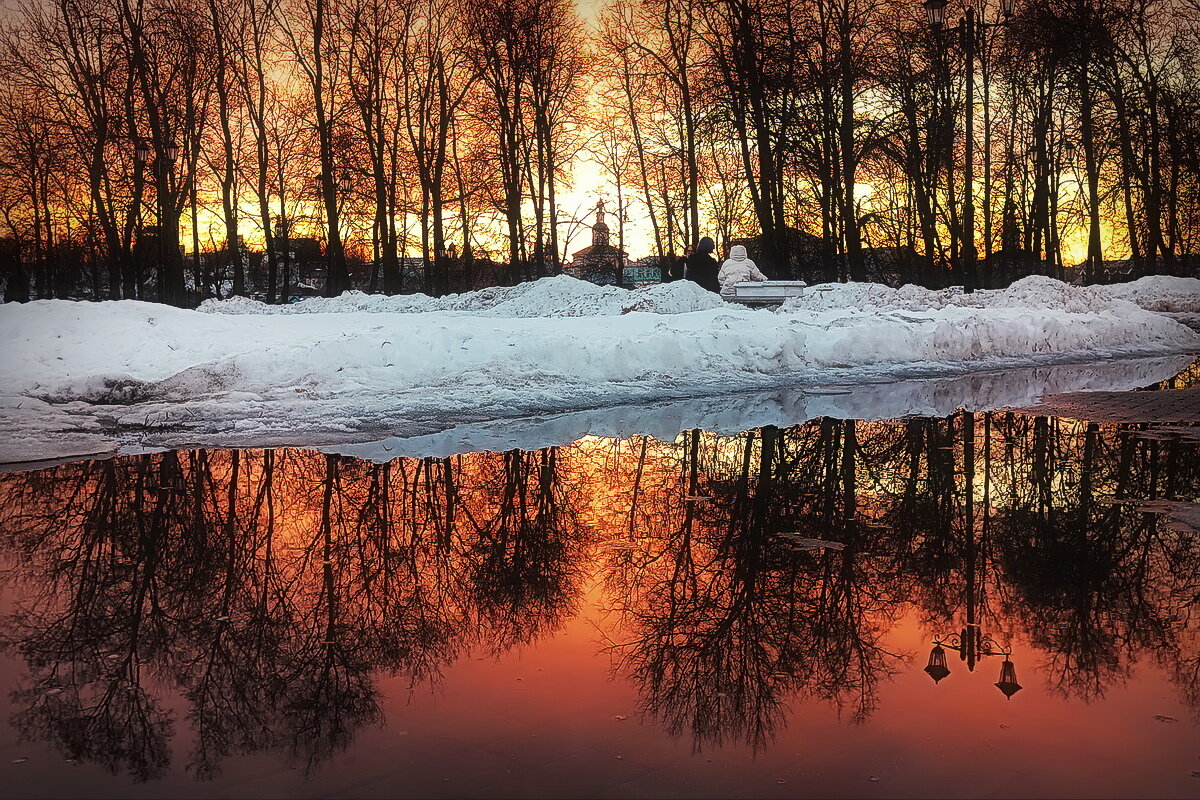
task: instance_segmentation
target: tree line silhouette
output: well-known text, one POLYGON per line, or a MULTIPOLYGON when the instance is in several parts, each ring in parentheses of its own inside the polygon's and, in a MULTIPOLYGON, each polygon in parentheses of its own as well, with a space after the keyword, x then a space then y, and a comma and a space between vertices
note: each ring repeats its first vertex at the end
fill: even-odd
POLYGON ((955 33, 931 30, 915 0, 612 0, 585 17, 569 0, 232 0, 50 0, 19 6, 0 32, 0 248, 7 300, 41 297, 139 298, 188 305, 211 295, 253 294, 274 303, 315 282, 329 296, 350 289, 438 294, 559 274, 586 219, 562 199, 570 189, 615 193, 618 245, 625 250, 627 220, 643 220, 660 265, 683 255, 706 233, 725 243, 746 237, 772 277, 961 284, 965 150, 976 151, 977 245, 985 286, 1033 272, 1086 281, 1194 271, 1200 220, 1200 79, 1196 0, 1020 0, 1010 20, 986 4, 979 17, 1001 23, 979 29, 973 97, 964 97, 965 67, 955 33), (608 185, 571 187, 576 163, 591 161, 608 185), (969 142, 962 128, 968 100, 979 121, 969 142))

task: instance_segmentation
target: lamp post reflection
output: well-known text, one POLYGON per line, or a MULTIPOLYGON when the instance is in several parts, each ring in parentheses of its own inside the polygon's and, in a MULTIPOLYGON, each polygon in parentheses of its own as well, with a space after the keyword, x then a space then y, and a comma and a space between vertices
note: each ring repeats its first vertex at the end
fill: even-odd
POLYGON ((938 683, 950 674, 946 661, 945 648, 958 651, 962 660, 967 662, 969 670, 973 670, 975 664, 981 656, 1004 656, 998 681, 994 685, 1009 699, 1023 688, 1017 681, 1015 666, 1011 660, 1011 648, 999 646, 988 637, 981 634, 978 626, 972 628, 968 626, 959 633, 936 639, 930 654, 929 661, 924 671, 938 683))
POLYGON ((963 433, 964 541, 963 555, 965 590, 965 623, 959 632, 936 636, 925 671, 937 684, 949 675, 950 670, 946 662, 945 649, 956 650, 970 672, 982 657, 1004 656, 997 687, 1009 699, 1022 688, 1017 681, 1015 667, 1011 661, 1012 647, 1002 645, 983 633, 977 618, 980 592, 978 567, 980 552, 975 531, 974 496, 975 452, 974 428, 975 424, 973 412, 963 412, 961 416, 963 433))

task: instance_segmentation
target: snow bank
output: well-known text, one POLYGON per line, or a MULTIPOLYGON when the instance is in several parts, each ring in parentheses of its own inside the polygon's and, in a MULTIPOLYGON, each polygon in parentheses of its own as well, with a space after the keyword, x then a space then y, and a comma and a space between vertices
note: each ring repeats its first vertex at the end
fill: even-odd
POLYGON ((437 298, 422 294, 387 296, 351 291, 334 298, 310 298, 288 305, 269 305, 244 298, 204 301, 198 311, 216 314, 309 314, 359 312, 412 314, 439 311, 450 311, 519 318, 546 317, 612 316, 638 311, 661 314, 676 314, 718 308, 726 305, 720 298, 690 281, 679 281, 631 291, 616 286, 600 286, 564 275, 505 287, 495 287, 437 298))
POLYGON ((0 336, 14 345, 2 361, 5 383, 18 393, 49 400, 128 405, 149 400, 186 401, 230 392, 266 397, 361 395, 376 398, 403 391, 510 398, 516 405, 554 408, 557 402, 578 402, 591 392, 604 397, 623 386, 672 395, 818 380, 827 369, 856 370, 860 376, 968 371, 1040 363, 1168 353, 1200 347, 1200 335, 1171 320, 1121 300, 1045 278, 1027 278, 1004 290, 960 294, 862 284, 837 285, 790 301, 776 313, 752 310, 713 298, 714 308, 684 312, 709 294, 685 281, 634 292, 558 277, 519 286, 423 301, 455 310, 391 313, 379 309, 414 299, 351 295, 322 302, 336 307, 365 302, 371 310, 249 314, 199 313, 132 301, 93 303, 43 301, 0 309, 0 336))
POLYGON ((102 429, 99 420, 89 414, 73 414, 63 407, 49 404, 34 398, 24 397, 0 396, 0 423, 4 432, 0 445, 0 464, 55 459, 68 459, 110 453, 117 447, 114 438, 102 429))
POLYGON ((1100 294, 1110 298, 1127 300, 1151 311, 1190 314, 1200 314, 1200 279, 1165 276, 1147 276, 1131 282, 1092 287, 1100 294))
MULTIPOLYGON (((774 313, 725 303, 686 281, 633 292, 561 278, 438 299, 350 294, 279 309, 238 301, 206 305, 206 314, 132 301, 89 303, 46 301, 0 307, 0 336, 7 345, 0 359, 0 395, 36 398, 73 414, 102 416, 115 429, 190 429, 295 437, 314 430, 341 432, 401 428, 413 419, 481 420, 780 387, 862 382, 1200 351, 1200 333, 1127 301, 1044 278, 1027 278, 1007 290, 966 294, 855 284, 806 293, 774 313)), ((0 423, 15 424, 0 403, 0 423)))
POLYGON ((829 284, 816 287, 782 305, 779 314, 808 320, 831 330, 849 328, 844 334, 823 337, 808 350, 809 359, 824 364, 836 364, 849 356, 852 362, 865 363, 935 361, 962 364, 1000 358, 1033 359, 1049 354, 1086 353, 1114 355, 1196 348, 1197 335, 1174 320, 1147 311, 1126 300, 1110 297, 1092 287, 1075 287, 1047 277, 1030 276, 1002 290, 981 290, 967 295, 961 289, 931 290, 911 285, 896 289, 876 284, 829 284))
MULTIPOLYGON (((1149 287, 1158 286, 1166 290, 1167 284, 1158 282, 1186 280, 1171 278, 1142 279, 1149 282, 1144 289, 1132 289, 1136 284, 1127 284, 1105 287, 1096 286, 1078 287, 1044 276, 1030 276, 1015 282, 1005 289, 976 291, 967 295, 960 287, 933 291, 910 283, 896 290, 881 284, 866 283, 824 284, 808 289, 803 296, 789 300, 780 310, 786 313, 854 309, 882 311, 938 312, 953 309, 967 309, 994 310, 1027 308, 1078 314, 1117 308, 1116 301, 1129 301, 1141 306, 1150 301, 1149 287)), ((1167 295, 1183 295, 1180 290, 1167 295)), ((1200 281, 1185 279, 1199 286, 1200 281)))

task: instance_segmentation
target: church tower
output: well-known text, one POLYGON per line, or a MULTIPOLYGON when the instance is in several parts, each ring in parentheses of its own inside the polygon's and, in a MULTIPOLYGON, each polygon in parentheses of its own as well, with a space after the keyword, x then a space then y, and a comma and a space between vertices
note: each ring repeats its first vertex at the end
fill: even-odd
POLYGON ((609 227, 605 221, 604 201, 600 199, 595 206, 596 216, 595 222, 592 226, 592 238, 589 246, 573 254, 572 263, 565 269, 569 275, 601 285, 621 284, 623 271, 628 259, 626 254, 611 244, 609 227))
POLYGON ((604 201, 600 200, 597 204, 597 219, 592 229, 592 247, 608 247, 610 243, 610 235, 609 228, 604 221, 604 201))

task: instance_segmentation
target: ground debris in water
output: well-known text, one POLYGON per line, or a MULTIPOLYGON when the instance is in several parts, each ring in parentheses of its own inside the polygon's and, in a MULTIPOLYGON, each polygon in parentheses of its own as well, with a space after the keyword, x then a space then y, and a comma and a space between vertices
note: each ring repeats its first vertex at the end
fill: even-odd
POLYGON ((801 534, 797 532, 787 532, 775 534, 780 538, 785 540, 797 549, 804 550, 818 550, 822 549, 839 550, 844 550, 846 546, 844 543, 827 540, 805 537, 801 534))

